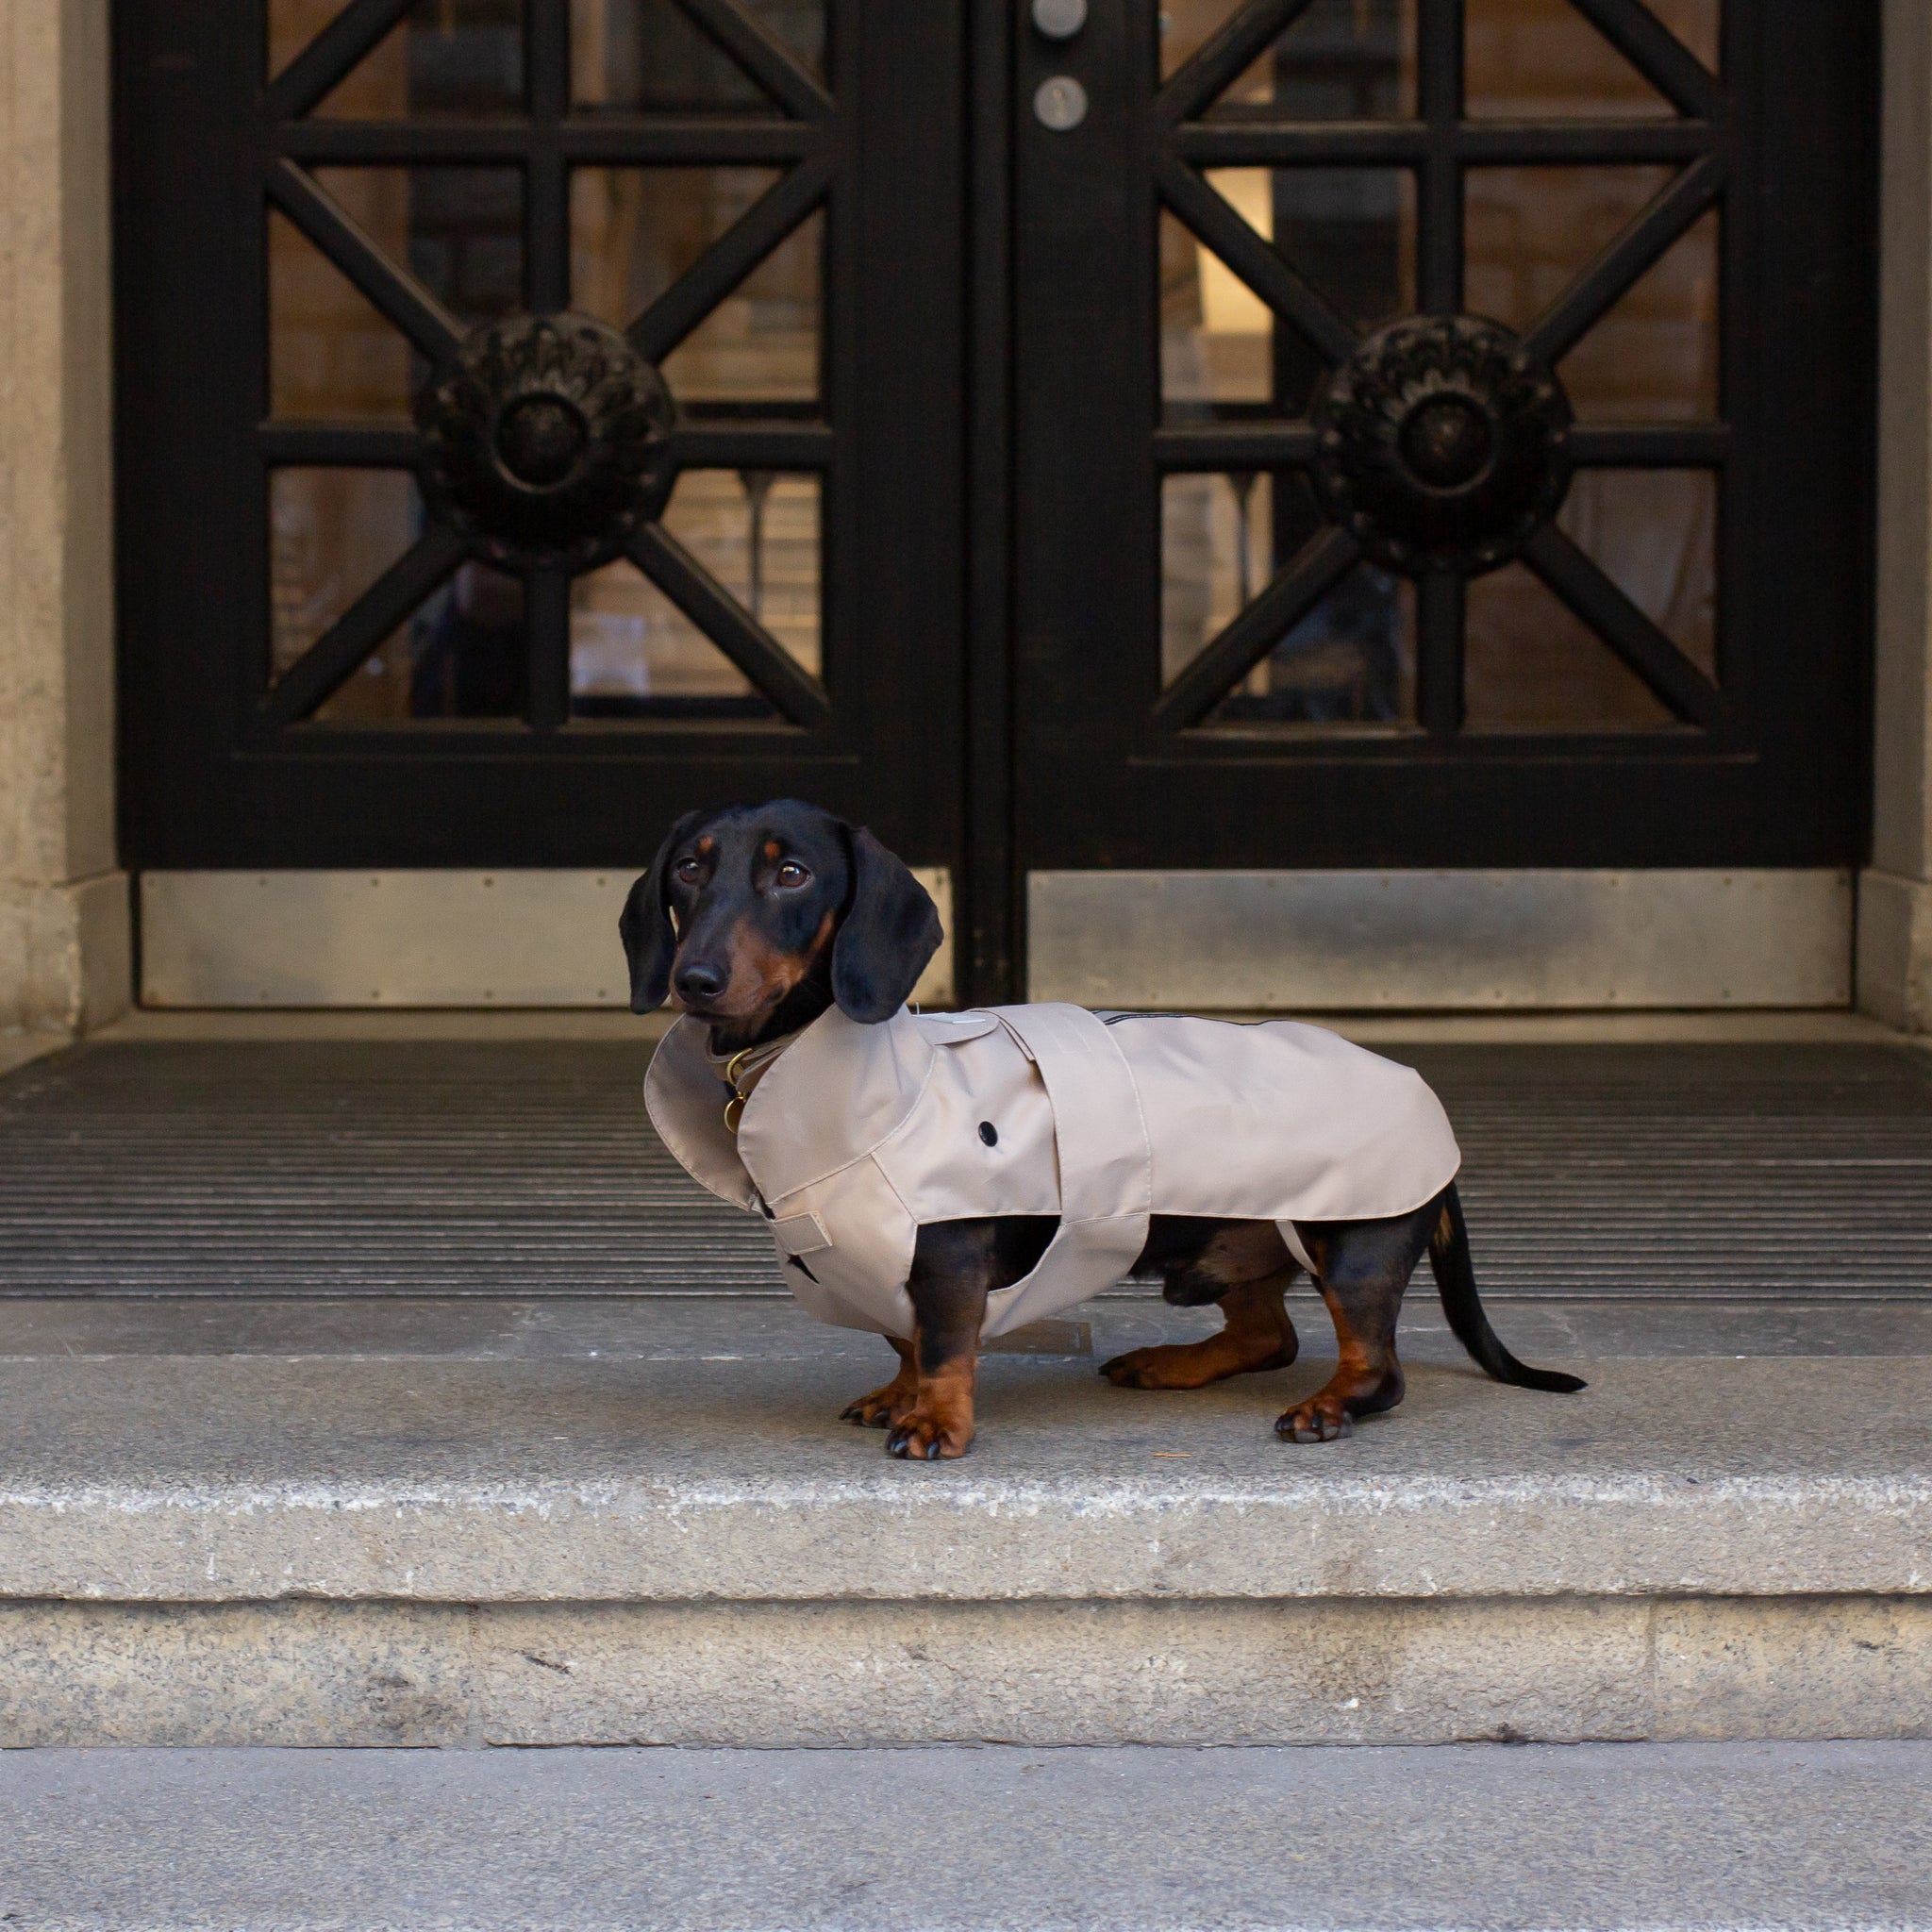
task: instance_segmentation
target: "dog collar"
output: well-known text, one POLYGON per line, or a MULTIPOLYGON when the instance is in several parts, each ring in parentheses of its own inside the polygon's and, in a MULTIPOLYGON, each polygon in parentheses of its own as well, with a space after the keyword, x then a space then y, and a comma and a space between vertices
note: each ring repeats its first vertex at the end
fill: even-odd
POLYGON ((724 1108, 724 1125, 733 1135, 737 1133, 745 1107, 758 1082, 779 1057, 800 1037, 797 1030, 776 1039, 739 1050, 728 1056, 717 1055, 707 1044, 704 1058, 728 1091, 724 1108))

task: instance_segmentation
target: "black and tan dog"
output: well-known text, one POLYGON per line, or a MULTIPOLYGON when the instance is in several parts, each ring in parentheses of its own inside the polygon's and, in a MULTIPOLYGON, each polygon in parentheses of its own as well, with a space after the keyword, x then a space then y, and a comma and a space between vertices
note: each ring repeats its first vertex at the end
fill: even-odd
MULTIPOLYGON (((722 1058, 800 1031, 835 1006, 855 1022, 882 1024, 901 1008, 941 938, 936 909, 908 870, 867 834, 809 805, 788 801, 683 817, 630 893, 620 927, 631 967, 633 1010, 652 1011, 666 999, 709 1025, 711 1052, 722 1058)), ((1327 1441, 1349 1433, 1355 1419, 1394 1407, 1405 1392, 1394 1343, 1399 1307, 1417 1262, 1427 1253, 1450 1327, 1475 1361, 1498 1381, 1549 1391, 1580 1390, 1576 1377, 1521 1365, 1497 1340, 1481 1308, 1455 1185, 1396 1219, 1295 1224, 1338 1334, 1339 1361, 1326 1385, 1277 1419, 1277 1434, 1293 1442, 1327 1441)), ((1054 1216, 1008 1215, 928 1223, 919 1228, 907 1290, 917 1322, 910 1342, 892 1339, 901 1359, 898 1374, 844 1411, 855 1423, 887 1429, 889 1453, 926 1459, 959 1456, 971 1443, 977 1349, 990 1294, 1022 1280, 1037 1265, 1059 1224, 1054 1216)), ((1135 1273, 1158 1274, 1172 1305, 1219 1305, 1225 1325, 1205 1341, 1136 1350, 1107 1362, 1100 1372, 1119 1387, 1182 1390, 1292 1363, 1299 1346, 1283 1298, 1298 1269, 1274 1223, 1154 1214, 1135 1273)))

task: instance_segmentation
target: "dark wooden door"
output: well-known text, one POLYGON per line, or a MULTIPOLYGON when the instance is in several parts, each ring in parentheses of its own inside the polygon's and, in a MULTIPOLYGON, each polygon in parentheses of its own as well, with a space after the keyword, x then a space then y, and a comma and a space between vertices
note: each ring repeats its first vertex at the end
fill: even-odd
POLYGON ((1823 865, 1859 856, 1869 635, 1876 7, 1846 0, 1092 0, 1068 38, 1021 28, 1017 100, 1016 835, 1022 867, 1823 865))
POLYGON ((120 461, 125 858, 142 867, 598 865, 633 861, 678 810, 732 797, 805 793, 871 823, 918 862, 954 859, 960 783, 961 33, 951 0, 902 8, 812 0, 126 0, 116 9, 120 461))

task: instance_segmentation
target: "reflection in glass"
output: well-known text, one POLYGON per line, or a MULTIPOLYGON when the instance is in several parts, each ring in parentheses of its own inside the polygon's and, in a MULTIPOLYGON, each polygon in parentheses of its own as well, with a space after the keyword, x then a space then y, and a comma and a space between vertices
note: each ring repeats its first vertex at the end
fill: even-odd
MULTIPOLYGON (((521 580, 477 563, 467 562, 350 675, 312 714, 319 723, 363 725, 441 719, 516 717, 526 709, 527 675, 521 580)), ((425 512, 409 472, 286 467, 270 474, 271 678, 282 677, 423 533, 425 512)))
MULTIPOLYGON (((573 300, 577 307, 621 328, 634 321, 779 178, 774 169, 733 168, 580 169, 571 176, 573 300)), ((661 366, 679 401, 809 401, 819 396, 824 221, 814 212, 782 242, 678 344, 661 366)))
MULTIPOLYGON (((506 119, 524 110, 524 31, 522 0, 416 0, 404 16, 312 110, 318 119, 467 118, 506 119)), ((268 0, 270 74, 279 73, 342 8, 342 0, 268 0)))
MULTIPOLYGON (((1231 118, 1261 112, 1297 120, 1381 120, 1406 118, 1416 112, 1415 0, 1315 0, 1208 109, 1208 118, 1231 118)), ((1161 79, 1170 78, 1238 10, 1243 0, 1164 0, 1158 11, 1161 79)))
MULTIPOLYGON (((1162 682, 1169 685, 1262 591, 1319 525, 1315 506, 1300 475, 1246 472, 1230 475, 1173 475, 1164 480, 1162 503, 1162 682)), ((1365 563, 1333 588, 1233 690, 1209 717, 1214 724, 1387 724, 1407 721, 1413 709, 1414 621, 1411 587, 1365 563)))
POLYGON ((1471 119, 1636 118, 1670 116, 1675 110, 1568 0, 1466 0, 1466 111, 1471 119))
POLYGON ((1218 170, 1208 173, 1208 183, 1322 294, 1343 314, 1365 327, 1413 309, 1414 176, 1405 169, 1321 168, 1277 170, 1218 170))
POLYGON ((1706 676, 1715 680, 1718 478, 1714 473, 1695 470, 1640 471, 1589 470, 1576 475, 1557 523, 1706 676))
MULTIPOLYGON (((408 260, 411 272, 453 312, 471 323, 499 319, 523 306, 523 175, 516 168, 423 167, 407 171, 409 218, 408 260)), ((325 186, 334 179, 334 171, 325 171, 325 186)))
POLYGON ((1466 729, 1472 732, 1547 731, 1615 733, 1675 729, 1674 717, 1612 651, 1524 565, 1516 563, 1470 582, 1465 653, 1466 729))
MULTIPOLYGON (((1466 0, 1466 111, 1471 119, 1614 119, 1671 117, 1676 110, 1568 0, 1466 0)), ((1709 67, 1716 67, 1720 0, 1647 0, 1652 11, 1709 67)))
POLYGON ((271 78, 278 75, 342 9, 346 0, 267 0, 267 72, 271 78))
MULTIPOLYGON (((514 168, 330 167, 315 170, 316 181, 395 266, 411 274, 458 316, 468 322, 495 319, 523 306, 522 175, 514 168)), ((269 211, 266 232, 270 320, 270 391, 273 414, 298 417, 399 417, 408 415, 414 384, 423 373, 405 339, 296 226, 277 210, 269 211)))
POLYGON ((527 705, 527 658, 521 579, 471 560, 393 633, 313 712, 315 722, 341 725, 371 725, 521 718, 527 705))
POLYGON ((494 320, 521 307, 523 275, 522 176, 519 169, 470 167, 332 167, 314 170, 317 185, 360 222, 363 209, 375 217, 370 236, 397 265, 405 267, 443 304, 465 322, 494 320))
POLYGON ((1467 308, 1523 331, 1550 306, 1672 180, 1674 170, 1660 166, 1597 167, 1473 167, 1466 175, 1467 308))
MULTIPOLYGON (((577 580, 572 593, 572 681, 575 713, 584 717, 668 716, 764 717, 773 714, 769 704, 712 641, 632 566, 621 561, 577 580)), ((809 674, 821 669, 821 588, 820 480, 816 475, 760 472, 692 471, 681 474, 663 525, 809 674)))
POLYGON ((1414 598, 1411 585, 1372 565, 1363 563, 1335 585, 1286 635, 1281 644, 1217 706, 1207 721, 1211 725, 1392 726, 1408 723, 1414 708, 1414 598))
POLYGON ((1158 42, 1160 77, 1165 82, 1245 4, 1247 0, 1179 0, 1179 4, 1159 4, 1155 10, 1158 42))
POLYGON ((1722 0, 1645 0, 1649 10, 1714 75, 1720 67, 1722 0))
POLYGON ((572 710, 578 719, 619 719, 636 717, 769 718, 774 708, 736 666, 631 563, 621 559, 575 580, 571 615, 572 710))
POLYGON ((404 554, 420 531, 423 512, 414 478, 408 471, 319 468, 277 468, 269 478, 271 679, 278 679, 322 638, 358 597, 404 554))
POLYGON ((1719 292, 1721 216, 1715 208, 1698 220, 1581 340, 1558 368, 1579 419, 1629 421, 1716 421, 1721 415, 1719 292))
MULTIPOLYGON (((411 354, 408 342, 292 223, 273 209, 267 218, 270 412, 277 418, 408 418, 410 410, 411 354)), ((336 190, 360 225, 401 258, 406 247, 407 206, 400 183, 354 175, 336 190)))
MULTIPOLYGON (((1207 111, 1209 120, 1264 117, 1304 121, 1383 121, 1410 118, 1416 113, 1417 70, 1414 0, 1316 0, 1207 111)), ((1166 60, 1171 34, 1162 43, 1166 60)))
MULTIPOLYGON (((674 0, 572 0, 573 102, 578 109, 652 113, 719 112, 771 114, 777 109, 760 87, 721 48, 711 42, 674 0)), ((823 78, 824 0, 739 0, 739 4, 805 69, 823 78)))
MULTIPOLYGON (((1580 418, 1600 420, 1711 420, 1719 415, 1720 215, 1714 209, 1699 219, 1623 296, 1561 363, 1560 373, 1580 418)), ((1527 328, 1673 178, 1668 168, 1473 168, 1468 175, 1468 307, 1520 329, 1527 328)))
MULTIPOLYGON (((1403 169, 1229 169, 1210 171, 1206 179, 1236 212, 1342 314, 1366 326, 1413 308, 1415 240, 1413 175, 1403 169)), ((1301 415, 1324 365, 1291 325, 1282 320, 1210 249, 1172 215, 1162 214, 1160 234, 1163 397, 1170 403, 1262 403, 1282 415, 1301 415)))
POLYGON ((461 565, 444 589, 433 595, 381 656, 406 651, 408 715, 412 720, 512 718, 526 712, 528 696, 528 651, 524 621, 524 591, 521 579, 473 559, 461 565))
MULTIPOLYGON (((1194 405, 1270 402, 1274 390, 1274 311, 1174 217, 1163 211, 1159 224, 1162 399, 1171 404, 1194 405)), ((1197 408, 1185 413, 1212 413, 1197 408)))

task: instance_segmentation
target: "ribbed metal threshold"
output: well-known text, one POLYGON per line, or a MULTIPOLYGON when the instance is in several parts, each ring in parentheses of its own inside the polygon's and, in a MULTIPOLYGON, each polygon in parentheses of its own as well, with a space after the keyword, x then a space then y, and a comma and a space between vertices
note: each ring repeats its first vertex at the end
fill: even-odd
MULTIPOLYGON (((603 1043, 303 1043, 88 1045, 0 1080, 0 1293, 477 1294, 781 1292, 763 1229, 698 1191, 665 1156, 644 1118, 639 1090, 649 1049, 603 1043)), ((1435 1047, 1408 1053, 1447 1102, 1465 1153, 1464 1190, 1484 1288, 1493 1295, 1907 1296, 1932 1293, 1932 1076, 1910 1050, 1844 1045, 1435 1047)))

